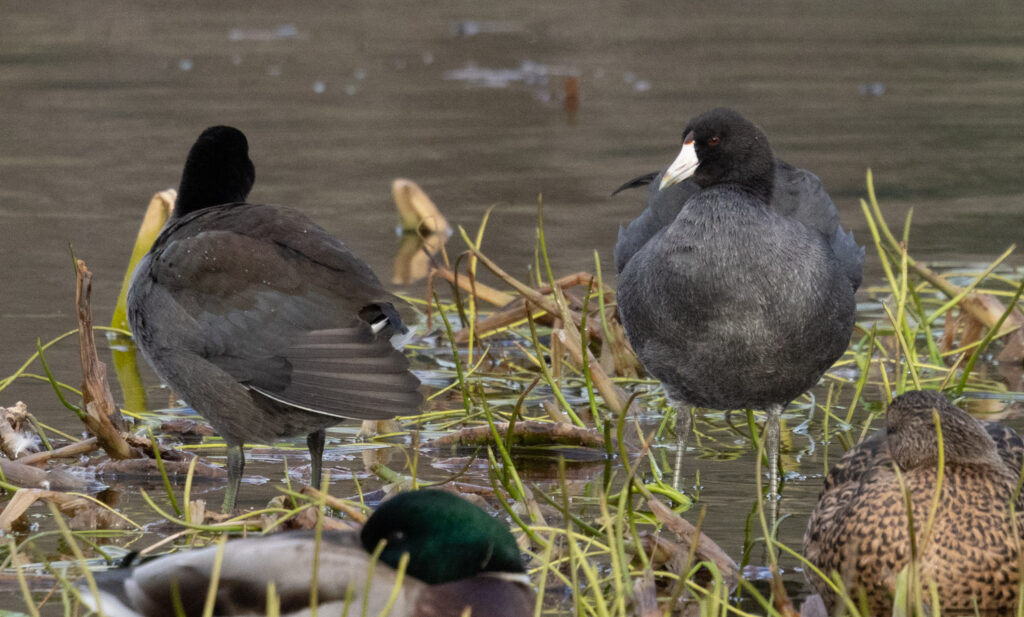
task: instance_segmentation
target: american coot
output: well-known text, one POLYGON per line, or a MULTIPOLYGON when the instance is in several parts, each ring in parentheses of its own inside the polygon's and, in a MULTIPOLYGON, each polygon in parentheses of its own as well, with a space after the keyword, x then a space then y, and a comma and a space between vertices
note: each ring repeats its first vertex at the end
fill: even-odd
POLYGON ((778 482, 779 418, 784 406, 811 387, 847 348, 855 319, 854 293, 860 283, 864 252, 839 225, 836 208, 814 175, 774 159, 767 138, 757 127, 732 110, 718 108, 695 117, 683 132, 683 151, 667 170, 627 183, 627 187, 654 181, 646 211, 620 233, 615 253, 618 271, 618 308, 629 339, 648 372, 661 381, 675 406, 693 405, 726 410, 752 408, 767 411, 765 438, 770 475, 770 495, 776 495, 778 482))
MULTIPOLYGON (((942 394, 931 391, 911 391, 893 399, 886 416, 884 428, 854 447, 829 471, 820 499, 810 519, 804 539, 804 552, 809 561, 829 575, 837 571, 855 600, 862 590, 869 602, 871 615, 890 614, 896 577, 913 556, 904 493, 894 467, 898 467, 912 502, 920 582, 935 582, 944 611, 1015 609, 1019 578, 1018 545, 1024 535, 1024 520, 1010 524, 1010 504, 1015 499, 1016 513, 1024 512, 1024 496, 1015 495, 1024 452, 1024 441, 1013 430, 995 422, 980 422, 950 403, 942 394), (937 483, 938 445, 932 411, 938 411, 944 443, 945 478, 929 540, 925 544, 923 534, 937 483)), ((823 581, 809 574, 811 585, 822 595, 831 613, 839 601, 823 581)))
POLYGON ((319 481, 326 428, 346 418, 379 420, 416 412, 422 400, 417 379, 409 372, 407 359, 389 340, 407 331, 395 307, 397 299, 383 289, 373 272, 341 243, 298 211, 282 207, 244 203, 255 178, 245 136, 235 128, 219 126, 205 130, 190 150, 183 172, 174 214, 133 274, 127 302, 129 322, 136 342, 158 374, 226 440, 229 484, 224 501, 225 512, 233 509, 244 466, 243 443, 307 435, 314 484, 319 481))
MULTIPOLYGON (((441 490, 422 490, 398 495, 381 505, 358 534, 350 532, 323 532, 318 567, 318 615, 341 615, 347 603, 348 615, 381 615, 398 581, 395 571, 404 552, 409 555, 408 565, 389 615, 396 617, 458 617, 468 608, 473 614, 497 617, 525 617, 533 614, 535 595, 526 576, 515 539, 506 527, 466 500, 441 490), (382 539, 388 543, 375 564, 370 556, 382 539)), ((267 609, 267 586, 274 583, 282 616, 309 614, 315 534, 302 531, 230 541, 223 547, 214 616, 263 615, 267 609)), ((78 585, 84 602, 95 611, 98 603, 108 617, 198 617, 202 613, 217 556, 217 546, 160 557, 137 566, 95 574, 99 603, 84 582, 78 585), (176 613, 176 601, 183 610, 176 613)))

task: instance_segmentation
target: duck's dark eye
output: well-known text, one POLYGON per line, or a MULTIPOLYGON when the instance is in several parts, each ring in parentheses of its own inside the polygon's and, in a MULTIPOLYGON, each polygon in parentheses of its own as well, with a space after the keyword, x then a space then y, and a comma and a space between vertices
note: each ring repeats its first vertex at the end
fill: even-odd
POLYGON ((716 136, 715 136, 708 138, 707 143, 708 145, 713 147, 719 145, 720 141, 720 137, 716 136))
POLYGON ((400 530, 396 530, 388 534, 387 538, 388 544, 393 545, 397 544, 405 540, 406 534, 400 530))

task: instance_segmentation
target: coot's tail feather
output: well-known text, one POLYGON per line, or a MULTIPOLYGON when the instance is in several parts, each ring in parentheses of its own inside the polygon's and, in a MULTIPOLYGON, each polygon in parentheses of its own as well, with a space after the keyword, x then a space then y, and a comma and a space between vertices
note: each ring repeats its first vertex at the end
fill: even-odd
POLYGON ((610 194, 613 196, 625 190, 646 186, 651 184, 661 171, 655 171, 634 178, 628 181, 619 187, 610 194))

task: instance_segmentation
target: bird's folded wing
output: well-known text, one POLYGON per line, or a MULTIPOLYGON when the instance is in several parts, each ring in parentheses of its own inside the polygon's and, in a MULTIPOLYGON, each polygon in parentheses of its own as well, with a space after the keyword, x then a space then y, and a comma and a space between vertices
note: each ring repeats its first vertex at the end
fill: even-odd
MULTIPOLYGON (((299 532, 231 541, 218 553, 218 546, 161 557, 132 568, 95 574, 104 614, 113 617, 160 617, 177 615, 175 606, 180 606, 187 617, 201 616, 208 591, 215 584, 217 597, 217 615, 228 616, 264 614, 267 609, 267 588, 273 583, 282 614, 296 612, 310 604, 315 540, 312 534, 299 532), (213 581, 213 572, 219 561, 219 578, 213 581)), ((378 614, 383 610, 396 583, 394 571, 380 563, 373 568, 368 554, 359 546, 354 534, 324 532, 317 570, 319 574, 318 604, 323 609, 346 600, 346 595, 351 594, 351 614, 378 614)), ((400 588, 395 600, 399 611, 410 609, 421 583, 413 582, 400 588)), ((95 610, 96 600, 84 583, 80 588, 84 602, 95 610)))
POLYGON ((346 418, 381 419, 416 413, 423 400, 418 390, 419 380, 408 371, 409 363, 405 356, 393 347, 388 339, 373 336, 365 323, 359 322, 351 327, 315 331, 304 334, 278 356, 259 363, 249 363, 256 371, 246 385, 263 396, 307 411, 346 418))
POLYGON ((398 315, 388 304, 376 301, 384 293, 360 277, 349 277, 305 257, 288 258, 293 249, 272 245, 259 239, 231 231, 205 231, 193 238, 178 239, 167 246, 152 271, 173 299, 193 322, 178 329, 191 332, 195 352, 262 396, 314 412, 346 418, 379 419, 414 413, 422 401, 417 379, 408 372, 408 360, 388 342, 392 328, 375 335, 366 319, 398 315))
POLYGON ((865 249, 857 244, 851 232, 842 229, 838 210, 818 176, 809 171, 792 166, 778 159, 776 167, 775 184, 772 203, 777 212, 790 217, 823 234, 854 290, 858 289, 861 284, 865 249))
MULTIPOLYGON (((1024 441, 1018 433, 1011 428, 996 421, 981 421, 983 427, 996 444, 997 451, 1007 466, 1013 473, 1018 474, 1024 462, 1024 441)), ((1024 500, 1024 496, 1021 496, 1020 500, 1024 500)))

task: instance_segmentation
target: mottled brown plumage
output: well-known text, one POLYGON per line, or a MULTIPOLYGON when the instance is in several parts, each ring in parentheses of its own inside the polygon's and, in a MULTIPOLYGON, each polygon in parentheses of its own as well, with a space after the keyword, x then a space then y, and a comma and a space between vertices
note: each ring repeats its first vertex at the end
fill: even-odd
MULTIPOLYGON (((808 560, 826 573, 839 572, 853 598, 864 592, 872 614, 890 614, 896 577, 909 562, 911 553, 904 495, 893 466, 898 466, 912 499, 921 581, 935 581, 944 610, 973 610, 975 601, 980 610, 1007 609, 1015 606, 1018 581, 1018 548, 1024 525, 1010 525, 1010 508, 1020 472, 1024 442, 1013 430, 996 423, 977 421, 936 392, 912 391, 894 399, 886 415, 886 427, 854 447, 831 469, 804 538, 804 551, 808 560), (938 473, 938 447, 932 410, 939 412, 945 448, 945 480, 930 540, 922 547, 923 531, 935 490, 938 473)), ((817 576, 809 575, 812 586, 823 596, 831 614, 837 611, 837 599, 817 576)), ((1017 498, 1016 511, 1024 510, 1024 499, 1017 498)))

